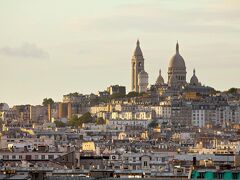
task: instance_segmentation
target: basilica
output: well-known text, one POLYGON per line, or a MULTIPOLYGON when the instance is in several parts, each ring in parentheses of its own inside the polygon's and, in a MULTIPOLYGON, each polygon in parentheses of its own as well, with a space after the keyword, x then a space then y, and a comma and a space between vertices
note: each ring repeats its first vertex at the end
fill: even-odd
MULTIPOLYGON (((187 82, 186 77, 187 72, 184 58, 181 56, 179 48, 179 44, 177 41, 176 47, 176 51, 174 55, 170 58, 168 69, 168 78, 166 84, 161 74, 161 70, 159 71, 159 75, 157 78, 155 85, 152 85, 156 88, 160 88, 167 89, 171 91, 176 91, 187 90, 199 92, 200 94, 207 93, 213 89, 209 87, 202 86, 198 79, 194 68, 193 73, 189 83, 187 82)), ((148 82, 148 74, 144 69, 144 59, 139 40, 138 40, 132 57, 131 64, 132 78, 131 87, 132 91, 139 92, 139 93, 146 92, 147 92, 149 83, 148 82)))

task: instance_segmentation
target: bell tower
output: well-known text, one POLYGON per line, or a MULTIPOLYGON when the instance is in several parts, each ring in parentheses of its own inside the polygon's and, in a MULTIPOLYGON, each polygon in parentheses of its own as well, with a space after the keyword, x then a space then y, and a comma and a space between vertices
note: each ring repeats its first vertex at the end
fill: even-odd
POLYGON ((139 91, 138 74, 142 71, 144 71, 144 60, 142 52, 140 47, 140 43, 138 39, 136 45, 136 47, 134 53, 132 57, 131 63, 132 67, 131 69, 132 73, 132 78, 131 87, 132 91, 139 92, 139 91))

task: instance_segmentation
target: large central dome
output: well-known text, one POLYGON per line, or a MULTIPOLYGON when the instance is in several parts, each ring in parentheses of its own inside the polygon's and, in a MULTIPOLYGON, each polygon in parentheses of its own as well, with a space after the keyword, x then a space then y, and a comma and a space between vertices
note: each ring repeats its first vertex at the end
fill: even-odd
POLYGON ((168 70, 168 85, 171 87, 180 87, 186 84, 186 69, 185 62, 182 56, 180 55, 179 50, 179 45, 177 42, 176 47, 176 52, 174 56, 170 59, 168 70))
POLYGON ((186 68, 184 59, 183 58, 179 53, 179 46, 177 42, 176 49, 176 53, 170 60, 169 64, 169 68, 176 69, 184 69, 186 68))

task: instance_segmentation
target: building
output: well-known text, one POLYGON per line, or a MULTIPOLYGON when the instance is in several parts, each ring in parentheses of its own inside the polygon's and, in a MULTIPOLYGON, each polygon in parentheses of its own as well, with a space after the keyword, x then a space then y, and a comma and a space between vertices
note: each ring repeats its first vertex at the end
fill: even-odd
MULTIPOLYGON (((180 93, 193 92, 203 96, 207 96, 211 94, 214 90, 214 89, 208 86, 205 86, 201 84, 196 75, 196 72, 194 68, 193 72, 193 76, 191 78, 189 84, 186 80, 186 74, 187 74, 185 61, 183 57, 180 55, 179 48, 179 44, 177 41, 176 48, 176 52, 172 58, 170 59, 168 69, 168 79, 166 83, 165 83, 163 78, 161 74, 161 70, 159 71, 159 75, 154 85, 152 85, 150 90, 158 93, 159 95, 167 97, 168 96, 179 95, 180 93)), ((147 84, 147 80, 143 83, 147 84)), ((134 65, 135 61, 133 61, 134 65)), ((144 79, 143 77, 142 80, 144 79)))
POLYGON ((119 127, 120 128, 124 128, 124 130, 126 126, 140 126, 146 128, 148 127, 148 124, 152 121, 148 120, 140 119, 137 120, 133 119, 129 120, 119 119, 112 119, 110 120, 109 121, 109 126, 119 127))
POLYGON ((192 106, 192 125, 194 126, 201 127, 205 127, 207 125, 212 125, 217 123, 215 123, 216 119, 216 107, 217 106, 208 104, 200 103, 193 103, 192 106))
POLYGON ((36 105, 38 106, 30 106, 30 121, 33 122, 38 123, 42 123, 48 119, 48 111, 46 106, 36 105))
POLYGON ((9 109, 9 108, 8 104, 4 103, 0 103, 0 111, 8 111, 9 109))
POLYGON ((164 85, 164 80, 161 74, 161 70, 159 70, 159 75, 157 79, 155 84, 156 86, 160 86, 164 85))
POLYGON ((168 85, 171 87, 178 87, 178 88, 184 85, 186 85, 186 69, 185 62, 182 56, 180 55, 179 50, 179 45, 177 42, 176 47, 176 52, 174 56, 170 59, 168 70, 168 85))
POLYGON ((192 112, 191 109, 191 104, 186 103, 188 102, 178 101, 173 101, 171 107, 172 105, 171 114, 171 118, 170 120, 172 124, 179 126, 191 126, 191 116, 192 112))
POLYGON ((140 47, 140 43, 138 39, 137 44, 133 55, 131 65, 132 63, 132 83, 131 87, 132 91, 139 92, 140 92, 140 89, 143 92, 145 92, 147 88, 148 84, 148 74, 145 72, 144 67, 144 60, 142 51, 140 47), (141 87, 138 86, 140 85, 141 87), (140 73, 142 74, 139 74, 140 73))
POLYGON ((126 93, 126 87, 124 86, 114 85, 109 87, 108 86, 107 91, 110 95, 117 94, 125 95, 126 93))
POLYGON ((148 82, 148 73, 143 70, 138 74, 138 83, 139 91, 137 92, 142 93, 143 93, 147 92, 148 82))
POLYGON ((171 117, 171 112, 172 108, 170 102, 164 101, 159 103, 161 104, 157 106, 153 106, 152 109, 154 110, 156 118, 169 120, 171 117))
POLYGON ((30 121, 30 113, 31 115, 30 110, 31 105, 17 105, 19 106, 15 106, 12 108, 17 114, 17 119, 21 121, 28 122, 30 121))
POLYGON ((132 170, 143 170, 145 173, 150 175, 151 173, 158 172, 163 172, 169 170, 168 166, 169 162, 170 161, 174 158, 174 154, 176 153, 168 152, 153 152, 149 153, 124 153, 122 156, 123 165, 123 169, 132 170))

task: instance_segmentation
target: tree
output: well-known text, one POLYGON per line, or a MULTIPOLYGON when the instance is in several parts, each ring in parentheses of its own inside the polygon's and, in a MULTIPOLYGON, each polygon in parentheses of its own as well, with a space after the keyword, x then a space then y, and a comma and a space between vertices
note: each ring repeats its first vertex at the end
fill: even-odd
POLYGON ((66 123, 64 123, 61 121, 57 121, 53 122, 56 124, 56 127, 65 127, 66 125, 66 123))
POLYGON ((90 112, 88 112, 82 115, 82 116, 78 118, 77 116, 72 116, 69 120, 68 125, 72 126, 73 127, 79 127, 79 126, 81 127, 83 123, 94 123, 94 118, 92 117, 90 112))
POLYGON ((116 93, 111 95, 111 99, 117 99, 126 97, 126 95, 122 93, 116 93))
POLYGON ((106 122, 102 117, 98 117, 100 118, 97 118, 96 123, 97 125, 101 125, 106 124, 106 122))
POLYGON ((137 92, 131 91, 133 92, 129 92, 127 95, 127 97, 135 97, 139 96, 139 93, 137 92))
POLYGON ((70 93, 67 95, 72 96, 76 97, 80 95, 79 94, 78 92, 73 92, 75 93, 70 93))
POLYGON ((100 97, 102 98, 98 98, 98 103, 105 103, 109 102, 109 98, 105 97, 100 97))
POLYGON ((236 94, 237 92, 237 88, 230 88, 228 91, 228 93, 232 94, 236 94))
POLYGON ((84 114, 79 118, 82 123, 93 123, 94 121, 93 122, 93 117, 92 117, 90 112, 88 112, 84 114))
POLYGON ((50 103, 50 105, 54 103, 53 99, 51 98, 44 98, 42 104, 44 106, 48 106, 50 103))
POLYGON ((213 89, 210 94, 213 95, 214 95, 221 92, 221 91, 213 89))
POLYGON ((79 118, 78 117, 74 115, 75 116, 73 116, 69 119, 68 124, 69 126, 76 127, 80 125, 79 118))
POLYGON ((148 125, 149 128, 155 128, 159 125, 158 124, 157 120, 152 120, 148 125))

